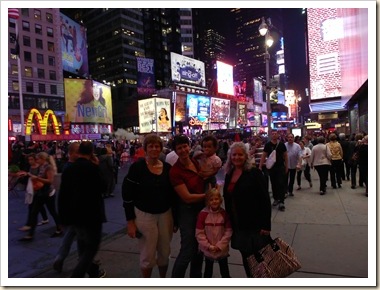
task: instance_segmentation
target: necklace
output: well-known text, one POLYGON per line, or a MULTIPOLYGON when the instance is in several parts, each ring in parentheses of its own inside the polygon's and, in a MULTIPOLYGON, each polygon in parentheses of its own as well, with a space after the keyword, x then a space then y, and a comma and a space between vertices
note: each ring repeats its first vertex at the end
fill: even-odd
POLYGON ((146 163, 147 165, 152 167, 155 168, 160 168, 164 165, 162 163, 158 161, 156 164, 151 164, 147 162, 149 161, 146 161, 146 163))

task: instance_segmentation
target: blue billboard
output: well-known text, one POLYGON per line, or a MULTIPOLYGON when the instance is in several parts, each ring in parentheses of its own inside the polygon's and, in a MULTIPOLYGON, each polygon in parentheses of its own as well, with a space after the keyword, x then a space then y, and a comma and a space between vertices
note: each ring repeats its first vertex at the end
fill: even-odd
POLYGON ((203 96, 191 94, 187 94, 186 109, 186 114, 189 120, 189 125, 203 125, 209 121, 210 111, 210 97, 203 96))
POLYGON ((86 28, 82 26, 60 12, 60 39, 62 54, 62 60, 63 70, 73 73, 82 77, 86 77, 89 76, 88 62, 86 28))

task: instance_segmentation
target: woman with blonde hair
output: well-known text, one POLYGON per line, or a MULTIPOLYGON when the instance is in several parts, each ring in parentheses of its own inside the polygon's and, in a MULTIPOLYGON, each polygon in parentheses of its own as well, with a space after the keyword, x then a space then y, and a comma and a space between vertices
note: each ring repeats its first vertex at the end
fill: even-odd
POLYGON ((243 142, 234 142, 231 146, 228 152, 227 160, 225 166, 226 173, 224 187, 223 191, 226 211, 231 219, 232 228, 233 232, 231 240, 231 247, 240 251, 242 258, 243 264, 247 277, 251 277, 250 270, 246 259, 271 241, 270 235, 271 227, 271 207, 270 198, 264 175, 259 169, 252 167, 246 147, 243 142))
POLYGON ((41 152, 36 155, 36 162, 40 165, 38 174, 34 175, 30 173, 28 173, 32 181, 34 189, 34 196, 35 202, 32 208, 31 215, 30 223, 31 228, 26 236, 20 239, 20 241, 32 241, 34 237, 34 234, 37 223, 38 214, 43 206, 46 204, 48 210, 55 222, 56 226, 56 230, 51 237, 57 237, 62 235, 63 233, 60 223, 55 204, 55 190, 53 186, 54 177, 57 172, 57 168, 54 161, 54 158, 45 152, 41 152))

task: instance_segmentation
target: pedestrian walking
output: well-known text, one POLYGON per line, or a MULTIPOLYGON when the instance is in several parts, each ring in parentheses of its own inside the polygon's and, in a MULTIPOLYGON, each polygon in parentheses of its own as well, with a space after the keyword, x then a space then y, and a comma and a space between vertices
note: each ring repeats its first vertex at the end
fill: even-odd
POLYGON ((300 168, 297 172, 297 186, 298 184, 297 190, 301 190, 301 179, 302 173, 304 173, 304 177, 309 183, 310 189, 312 186, 312 184, 310 172, 310 167, 309 163, 311 155, 311 150, 307 147, 305 147, 305 145, 304 141, 300 141, 299 144, 301 148, 301 161, 300 168))
POLYGON ((38 175, 34 175, 30 173, 28 173, 33 183, 34 189, 34 194, 33 198, 35 201, 32 208, 30 221, 31 223, 31 227, 27 235, 19 240, 25 242, 34 240, 34 235, 37 224, 38 215, 42 207, 46 204, 48 210, 55 222, 56 227, 56 231, 51 235, 52 238, 62 236, 63 232, 61 224, 56 209, 55 194, 55 190, 53 185, 54 177, 57 172, 54 160, 54 158, 45 152, 41 152, 36 155, 36 161, 39 165, 39 171, 38 175))
POLYGON ((270 178, 273 197, 274 200, 272 206, 278 206, 279 210, 284 211, 285 209, 285 194, 287 182, 288 162, 288 157, 287 150, 285 144, 281 141, 279 141, 279 137, 278 132, 273 130, 271 134, 271 140, 265 144, 263 153, 260 162, 259 169, 262 170, 267 158, 272 152, 274 150, 276 150, 276 161, 273 166, 268 170, 270 178))
POLYGON ((105 270, 99 269, 99 265, 93 262, 101 242, 102 232, 102 223, 106 222, 104 203, 102 194, 106 189, 106 184, 102 176, 98 165, 94 164, 94 151, 93 144, 89 141, 84 141, 79 145, 78 154, 78 159, 68 168, 62 173, 58 204, 59 214, 64 225, 72 226, 77 237, 79 260, 71 275, 72 278, 84 278, 86 273, 93 278, 105 276, 105 270))
POLYGON ((326 144, 330 150, 331 154, 331 160, 330 175, 331 185, 334 189, 339 188, 341 188, 342 181, 341 172, 343 164, 343 152, 342 148, 340 144, 337 140, 337 137, 335 133, 331 133, 329 136, 329 142, 326 144))
POLYGON ((320 184, 319 188, 320 192, 320 196, 326 194, 326 189, 327 185, 326 185, 331 164, 330 160, 331 154, 329 147, 325 143, 325 139, 322 135, 317 138, 317 144, 313 146, 310 159, 311 169, 315 168, 319 176, 320 184))
POLYGON ((363 141, 359 149, 358 154, 358 158, 359 174, 361 175, 361 179, 365 185, 366 191, 366 196, 368 196, 368 135, 367 135, 363 137, 363 141))
POLYGON ((288 134, 287 137, 287 141, 285 144, 287 150, 288 160, 288 170, 286 180, 286 189, 285 189, 289 196, 294 196, 293 190, 294 186, 295 176, 296 178, 297 165, 301 163, 300 161, 301 159, 301 149, 300 145, 295 142, 294 139, 294 135, 292 134, 288 134))

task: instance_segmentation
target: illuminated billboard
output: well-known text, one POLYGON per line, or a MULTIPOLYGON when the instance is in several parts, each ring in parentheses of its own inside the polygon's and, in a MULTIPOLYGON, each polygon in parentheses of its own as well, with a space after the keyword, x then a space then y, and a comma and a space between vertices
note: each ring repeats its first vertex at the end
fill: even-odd
POLYGON ((202 87, 206 87, 205 76, 205 66, 204 62, 193 59, 176 53, 170 52, 171 60, 171 74, 173 82, 184 83, 190 84, 202 87))
POLYGON ((233 70, 233 66, 219 61, 217 61, 217 75, 218 93, 220 93, 234 96, 233 70))
POLYGON ((77 123, 96 123, 111 124, 113 123, 112 114, 112 100, 110 87, 101 83, 92 80, 82 79, 64 79, 64 84, 66 111, 67 116, 70 122, 77 123))
POLYGON ((210 118, 212 123, 227 123, 229 122, 230 112, 230 100, 226 99, 215 98, 211 98, 211 114, 210 118))
POLYGON ((187 94, 186 107, 187 114, 189 121, 189 125, 200 125, 202 126, 208 123, 210 114, 210 99, 209 97, 191 94, 187 94))
POLYGON ((338 8, 320 8, 318 9, 307 9, 310 70, 310 94, 311 100, 317 100, 334 97, 338 97, 351 95, 368 79, 368 9, 338 8))
POLYGON ((238 96, 237 97, 241 96, 245 97, 246 95, 246 81, 235 81, 233 82, 234 88, 234 96, 238 96))
POLYGON ((255 78, 253 80, 254 87, 253 90, 253 96, 254 102, 262 102, 264 101, 263 96, 263 89, 262 82, 259 80, 255 78))
POLYGON ((62 54, 62 62, 63 70, 76 74, 83 77, 87 77, 89 74, 88 63, 86 30, 84 26, 82 26, 60 12, 60 39, 62 54))
POLYGON ((141 134, 145 133, 156 132, 171 132, 171 121, 172 123, 170 105, 171 100, 162 98, 149 98, 149 99, 138 100, 139 127, 141 134))
POLYGON ((137 91, 139 95, 145 96, 149 96, 155 92, 156 91, 155 84, 154 63, 154 59, 146 58, 136 57, 137 63, 137 91))

